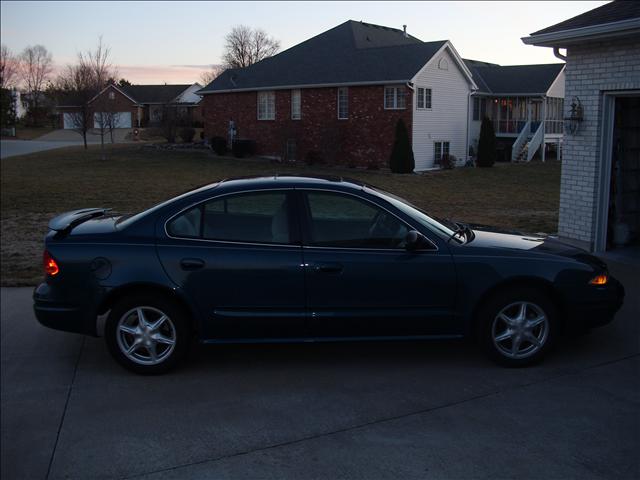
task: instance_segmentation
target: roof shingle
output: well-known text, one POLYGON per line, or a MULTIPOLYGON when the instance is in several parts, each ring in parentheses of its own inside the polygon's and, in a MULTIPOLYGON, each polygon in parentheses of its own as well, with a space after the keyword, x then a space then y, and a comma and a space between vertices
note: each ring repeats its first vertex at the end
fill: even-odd
POLYGON ((481 93, 530 95, 538 95, 546 93, 564 66, 562 63, 552 64, 502 66, 496 65, 483 66, 476 62, 465 60, 481 93))
POLYGON ((119 87, 120 89, 137 102, 141 104, 166 103, 170 102, 192 85, 190 84, 179 84, 175 85, 132 85, 119 87))
POLYGON ((409 35, 405 36, 402 30, 353 21, 348 21, 274 56, 242 69, 229 69, 200 91, 222 91, 236 89, 252 89, 309 85, 320 85, 396 81, 409 81, 447 41, 423 42, 409 35))
POLYGON ((636 0, 617 0, 579 15, 559 23, 545 28, 530 34, 532 36, 563 31, 621 21, 640 17, 640 3, 636 0))

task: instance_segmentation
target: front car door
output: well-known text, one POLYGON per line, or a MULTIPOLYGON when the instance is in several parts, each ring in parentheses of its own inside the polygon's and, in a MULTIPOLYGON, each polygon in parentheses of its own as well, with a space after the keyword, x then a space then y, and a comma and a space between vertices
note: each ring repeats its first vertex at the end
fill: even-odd
POLYGON ((307 307, 310 317, 310 329, 315 337, 384 337, 426 335, 445 335, 457 333, 452 317, 455 299, 456 276, 453 261, 447 248, 439 248, 434 244, 420 251, 408 251, 404 245, 407 233, 414 228, 388 209, 371 200, 344 192, 308 189, 300 191, 304 231, 303 236, 307 307))
POLYGON ((188 208, 167 221, 164 234, 158 240, 157 249, 162 264, 169 276, 197 304, 203 323, 200 337, 208 340, 273 339, 308 336, 305 318, 304 278, 297 220, 293 214, 293 190, 268 190, 218 196, 188 208))

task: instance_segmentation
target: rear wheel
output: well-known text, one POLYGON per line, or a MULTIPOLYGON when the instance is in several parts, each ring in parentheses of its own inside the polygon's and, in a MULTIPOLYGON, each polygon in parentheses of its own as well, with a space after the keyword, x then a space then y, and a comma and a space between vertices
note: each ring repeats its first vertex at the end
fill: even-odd
POLYGON ((541 291, 531 288, 522 287, 506 290, 498 293, 487 301, 480 312, 480 336, 484 349, 491 358, 501 364, 514 367, 531 365, 541 360, 556 338, 556 309, 552 301, 541 291))
POLYGON ((126 368, 139 374, 156 374, 163 373, 174 367, 186 354, 189 342, 189 331, 187 317, 182 309, 174 303, 162 298, 151 295, 136 295, 118 301, 110 313, 105 328, 105 338, 110 352, 117 361, 126 368))

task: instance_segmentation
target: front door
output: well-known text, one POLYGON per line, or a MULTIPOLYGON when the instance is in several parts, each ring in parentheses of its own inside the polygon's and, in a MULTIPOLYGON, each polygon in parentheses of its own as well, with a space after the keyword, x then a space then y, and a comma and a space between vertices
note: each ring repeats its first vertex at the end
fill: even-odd
POLYGON ((427 335, 456 333, 452 320, 456 281, 454 266, 450 252, 433 248, 412 252, 404 248, 405 237, 411 227, 390 212, 373 203, 356 196, 337 192, 307 190, 302 193, 305 219, 304 257, 307 291, 306 295, 312 333, 318 337, 359 337, 427 335))
POLYGON ((201 337, 210 340, 249 339, 271 339, 306 336, 308 331, 305 319, 304 278, 301 248, 297 239, 297 228, 291 210, 290 192, 285 190, 245 193, 219 197, 190 208, 167 223, 167 237, 158 240, 158 252, 163 265, 168 274, 196 303, 203 319, 201 337))

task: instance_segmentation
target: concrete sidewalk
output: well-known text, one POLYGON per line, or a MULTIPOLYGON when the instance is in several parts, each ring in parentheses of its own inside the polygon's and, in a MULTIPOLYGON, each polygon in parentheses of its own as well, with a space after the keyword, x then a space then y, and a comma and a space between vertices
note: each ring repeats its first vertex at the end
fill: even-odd
POLYGON ((614 323, 585 336, 565 342, 543 365, 526 369, 506 369, 495 366, 463 342, 275 345, 196 347, 187 366, 161 377, 140 377, 124 371, 110 359, 102 339, 87 338, 46 329, 37 324, 31 310, 31 289, 1 289, 2 478, 275 478, 638 478, 640 474, 640 329, 640 274, 632 267, 611 264, 613 273, 626 284, 626 302, 614 323))
MULTIPOLYGON (((44 135, 35 140, 0 140, 0 158, 5 158, 71 146, 80 146, 84 144, 80 134, 72 130, 55 130, 44 135)), ((118 129, 114 131, 114 143, 129 143, 130 141, 126 137, 133 130, 129 129, 118 129)), ((88 144, 95 145, 101 143, 100 136, 93 134, 88 134, 87 139, 88 144)), ((110 144, 111 140, 109 134, 105 138, 105 144, 110 144)))

